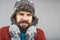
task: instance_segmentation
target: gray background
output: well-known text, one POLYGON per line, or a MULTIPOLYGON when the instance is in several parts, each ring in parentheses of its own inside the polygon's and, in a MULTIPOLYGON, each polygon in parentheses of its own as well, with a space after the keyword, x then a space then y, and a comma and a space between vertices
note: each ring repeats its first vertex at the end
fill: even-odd
MULTIPOLYGON (((44 30, 47 40, 60 40, 60 30, 59 32, 60 28, 60 0, 32 0, 35 5, 36 11, 36 15, 38 16, 39 20, 39 24, 37 26, 42 29, 44 30)), ((2 27, 6 25, 10 25, 11 21, 10 23, 10 17, 12 14, 14 10, 13 5, 14 7, 14 5, 17 0, 0 0, 0 27, 2 27)))

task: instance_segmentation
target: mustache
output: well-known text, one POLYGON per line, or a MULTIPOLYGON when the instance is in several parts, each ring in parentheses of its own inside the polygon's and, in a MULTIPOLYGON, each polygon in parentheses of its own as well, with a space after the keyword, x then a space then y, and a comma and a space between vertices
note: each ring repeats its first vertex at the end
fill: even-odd
POLYGON ((22 20, 18 22, 18 24, 25 23, 29 24, 30 23, 26 20, 22 20))

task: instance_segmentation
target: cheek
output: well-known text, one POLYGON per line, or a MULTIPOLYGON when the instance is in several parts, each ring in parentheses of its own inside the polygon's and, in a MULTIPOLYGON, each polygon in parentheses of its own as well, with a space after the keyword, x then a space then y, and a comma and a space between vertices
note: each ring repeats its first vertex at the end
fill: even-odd
POLYGON ((16 21, 19 22, 21 19, 21 17, 17 15, 16 17, 16 21))
POLYGON ((30 23, 32 23, 32 17, 30 17, 29 20, 30 23))

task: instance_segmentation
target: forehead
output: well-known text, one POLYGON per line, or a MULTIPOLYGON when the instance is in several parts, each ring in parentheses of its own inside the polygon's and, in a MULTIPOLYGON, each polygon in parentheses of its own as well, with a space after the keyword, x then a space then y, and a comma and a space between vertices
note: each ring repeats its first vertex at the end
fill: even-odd
POLYGON ((30 12, 22 11, 16 12, 19 14, 31 14, 32 15, 30 12))

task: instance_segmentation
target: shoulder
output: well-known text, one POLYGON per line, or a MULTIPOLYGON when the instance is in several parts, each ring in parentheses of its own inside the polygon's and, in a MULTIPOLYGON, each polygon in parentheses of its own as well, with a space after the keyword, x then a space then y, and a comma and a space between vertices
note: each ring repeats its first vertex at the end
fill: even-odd
POLYGON ((9 26, 2 26, 4 27, 0 28, 0 39, 5 40, 10 40, 9 28, 9 26))
POLYGON ((36 39, 45 40, 46 40, 45 34, 43 30, 38 28, 37 29, 36 37, 39 37, 36 39))
POLYGON ((37 28, 37 32, 39 33, 43 33, 43 30, 39 28, 37 28))
POLYGON ((43 36, 45 36, 45 33, 43 29, 37 28, 37 34, 43 36))
POLYGON ((2 26, 4 27, 0 28, 0 31, 3 32, 8 31, 9 30, 9 26, 2 26))
POLYGON ((1 29, 6 29, 10 27, 8 26, 4 26, 0 28, 1 29))
POLYGON ((0 28, 0 34, 3 36, 9 33, 9 26, 2 26, 4 27, 0 28))

